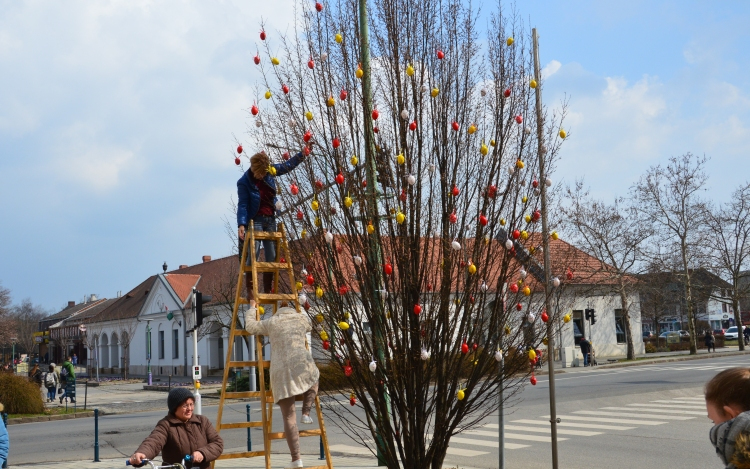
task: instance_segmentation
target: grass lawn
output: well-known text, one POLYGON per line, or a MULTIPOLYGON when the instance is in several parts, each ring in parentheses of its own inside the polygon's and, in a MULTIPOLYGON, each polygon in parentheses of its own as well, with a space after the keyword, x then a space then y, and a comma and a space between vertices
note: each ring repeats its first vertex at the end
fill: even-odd
MULTIPOLYGON (((80 413, 84 412, 83 407, 79 407, 75 413, 74 410, 74 406, 69 405, 66 412, 65 407, 57 407, 46 409, 44 413, 40 414, 8 414, 8 418, 35 417, 57 415, 63 415, 67 414, 80 413)), ((85 412, 91 412, 89 409, 85 412)))

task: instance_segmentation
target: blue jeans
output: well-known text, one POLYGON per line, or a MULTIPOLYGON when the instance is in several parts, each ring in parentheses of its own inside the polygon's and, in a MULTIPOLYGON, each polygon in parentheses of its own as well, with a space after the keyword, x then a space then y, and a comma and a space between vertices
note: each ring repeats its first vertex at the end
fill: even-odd
POLYGON ((584 366, 588 366, 589 362, 589 352, 585 352, 584 354, 582 351, 584 363, 584 366))
POLYGON ((47 398, 54 401, 56 397, 56 387, 47 387, 47 398))
MULTIPOLYGON (((255 259, 259 260, 261 244, 261 242, 265 253, 265 262, 276 262, 276 242, 272 240, 263 240, 261 241, 256 241, 255 252, 255 259)), ((253 220, 255 231, 275 232, 277 228, 275 217, 269 216, 260 216, 253 220)), ((250 265, 253 257, 247 256, 246 265, 250 265)), ((240 240, 240 256, 242 255, 243 241, 240 240)))

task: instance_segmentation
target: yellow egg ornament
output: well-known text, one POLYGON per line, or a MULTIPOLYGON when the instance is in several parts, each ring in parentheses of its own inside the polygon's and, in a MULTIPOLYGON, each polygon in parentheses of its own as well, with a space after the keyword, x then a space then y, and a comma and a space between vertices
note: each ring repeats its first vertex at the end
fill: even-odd
POLYGON ((351 316, 349 312, 345 312, 344 314, 344 318, 348 320, 351 316))
POLYGON ((501 226, 505 226, 506 222, 507 221, 503 218, 500 219, 500 224, 501 226))
POLYGON ((360 65, 357 70, 355 74, 358 79, 360 79, 363 77, 364 73, 360 65))
POLYGON ((396 215, 396 220, 398 224, 403 224, 405 220, 405 215, 401 212, 399 211, 396 215))
POLYGON ((272 97, 272 94, 270 90, 267 90, 265 93, 264 97, 268 100, 269 99, 272 97))
POLYGON ((322 223, 319 217, 316 217, 314 223, 316 227, 321 227, 322 225, 322 223))
POLYGON ((356 155, 353 155, 350 160, 350 163, 354 166, 356 166, 358 163, 358 159, 356 155))
POLYGON ((496 141, 493 139, 491 139, 490 142, 490 146, 495 147, 496 145, 496 141))
POLYGON ((258 310, 260 315, 263 315, 265 311, 264 307, 262 306, 258 306, 258 310))
POLYGON ((296 284, 296 289, 299 290, 297 291, 302 290, 303 286, 302 282, 301 281, 297 281, 296 284))
POLYGON ((431 97, 435 98, 436 97, 439 95, 439 90, 437 87, 433 87, 431 91, 431 97))
POLYGON ((506 325, 504 329, 506 335, 509 335, 511 333, 511 329, 510 327, 506 325))
POLYGON ((530 82, 530 87, 533 89, 537 88, 537 83, 535 79, 532 79, 530 82))
POLYGON ((316 295, 319 299, 320 298, 322 297, 324 293, 322 288, 321 287, 317 287, 316 290, 316 295))
POLYGON ((268 173, 272 176, 276 176, 277 172, 275 167, 273 166, 269 166, 268 171, 268 173))
POLYGON ((399 153, 396 158, 397 163, 400 165, 406 164, 405 163, 405 158, 402 153, 399 153))
POLYGON ((470 135, 476 132, 477 128, 475 124, 471 124, 468 129, 468 132, 470 135))
POLYGON ((329 337, 326 331, 324 330, 320 332, 319 335, 322 340, 327 340, 329 337))
POLYGON ((317 211, 319 208, 319 203, 317 200, 313 200, 311 203, 311 206, 312 210, 317 211))
POLYGON ((410 77, 414 75, 414 69, 412 65, 410 64, 409 64, 406 69, 406 72, 407 76, 411 76, 410 77))
POLYGON ((367 230, 368 234, 373 234, 375 230, 375 229, 371 222, 369 224, 368 222, 367 230))
POLYGON ((510 46, 514 43, 514 39, 512 37, 508 37, 506 41, 506 43, 509 47, 510 46))
POLYGON ((542 341, 542 343, 546 346, 548 345, 549 341, 547 337, 544 337, 542 341))
POLYGON ((531 216, 527 214, 524 218, 526 222, 526 223, 530 223, 531 221, 531 216))
POLYGON ((350 208, 352 206, 353 202, 352 198, 348 196, 344 198, 344 204, 346 208, 350 208))
POLYGON ((566 323, 570 322, 571 318, 570 314, 565 314, 563 318, 564 323, 566 323))
POLYGON ((305 113, 305 117, 308 121, 312 121, 313 120, 313 116, 312 112, 308 111, 305 113))
POLYGON ((342 321, 338 323, 338 327, 343 331, 345 331, 349 329, 349 324, 344 321, 342 321))
POLYGON ((335 106, 335 100, 333 96, 331 95, 330 95, 327 100, 326 103, 328 107, 332 107, 335 106))
POLYGON ((335 42, 341 44, 343 41, 343 37, 341 33, 337 33, 335 36, 335 42))
POLYGON ((529 235, 529 233, 525 230, 524 229, 521 233, 521 238, 524 240, 528 239, 529 235))
POLYGON ((522 201, 524 204, 528 202, 528 198, 527 196, 523 196, 522 199, 522 201))
POLYGON ((529 360, 535 360, 537 355, 536 356, 536 352, 532 349, 533 350, 529 350, 528 354, 529 360))
POLYGON ((318 323, 323 323, 324 319, 324 316, 320 313, 319 312, 316 316, 316 319, 318 323))
POLYGON ((464 390, 459 390, 456 395, 457 399, 460 401, 464 399, 465 398, 465 394, 464 390))
POLYGON ((279 65, 279 59, 275 57, 272 57, 271 59, 271 63, 275 66, 279 65))
POLYGON ((530 296, 531 292, 530 288, 527 285, 523 290, 523 294, 526 296, 530 296))
POLYGON ((489 149, 485 143, 483 141, 480 147, 480 153, 482 156, 486 156, 488 154, 489 150, 489 149))
POLYGON ((477 269, 476 265, 472 264, 470 264, 468 268, 469 275, 470 274, 475 274, 477 270, 477 269))
POLYGON ((306 229, 303 229, 301 233, 301 238, 304 239, 306 238, 307 233, 306 229))
POLYGON ((518 159, 516 163, 516 167, 519 169, 523 169, 525 165, 523 161, 520 159, 518 159))
POLYGON ((559 134, 560 138, 565 139, 567 135, 566 131, 563 129, 562 128, 559 132, 559 134))
POLYGON ((558 240, 559 238, 559 236, 557 232, 555 231, 553 231, 550 236, 553 240, 558 240))

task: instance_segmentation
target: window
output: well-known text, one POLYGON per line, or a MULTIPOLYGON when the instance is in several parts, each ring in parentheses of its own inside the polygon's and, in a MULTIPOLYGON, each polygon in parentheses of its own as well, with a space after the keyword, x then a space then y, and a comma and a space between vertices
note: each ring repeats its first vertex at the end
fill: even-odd
POLYGON ((173 337, 172 358, 174 359, 178 359, 179 357, 179 329, 175 329, 171 332, 173 332, 173 337))
POLYGON ((581 339, 585 336, 584 321, 584 316, 582 310, 574 310, 572 316, 573 316, 572 323, 573 321, 574 338, 574 342, 575 346, 579 346, 581 339))
POLYGON ((722 309, 723 313, 727 313, 727 305, 726 303, 722 303, 722 309))
POLYGON ((164 360, 165 356, 165 336, 164 331, 160 331, 158 332, 159 336, 159 358, 164 360))
POLYGON ((618 344, 626 343, 626 337, 627 337, 624 318, 623 315, 623 311, 620 309, 615 309, 615 318, 616 338, 618 344))

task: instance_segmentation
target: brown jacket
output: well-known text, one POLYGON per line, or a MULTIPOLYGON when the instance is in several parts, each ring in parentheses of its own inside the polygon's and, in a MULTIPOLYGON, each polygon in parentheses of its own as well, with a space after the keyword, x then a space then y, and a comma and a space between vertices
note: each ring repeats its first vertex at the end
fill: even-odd
POLYGON ((217 459, 223 453, 223 441, 207 417, 195 414, 186 422, 181 421, 173 415, 169 414, 158 422, 151 434, 145 439, 136 451, 145 454, 146 458, 153 459, 161 452, 164 463, 175 463, 182 462, 184 456, 197 451, 203 454, 204 460, 198 467, 205 469, 210 467, 210 462, 217 459))

